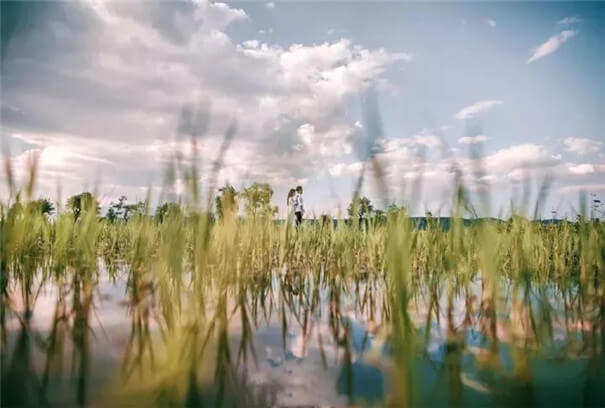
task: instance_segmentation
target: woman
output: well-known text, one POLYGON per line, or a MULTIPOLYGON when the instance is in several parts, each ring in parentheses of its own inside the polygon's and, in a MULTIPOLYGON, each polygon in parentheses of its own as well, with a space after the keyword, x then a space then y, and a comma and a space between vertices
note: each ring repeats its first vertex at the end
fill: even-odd
POLYGON ((290 189, 287 198, 287 223, 289 224, 293 222, 294 216, 294 211, 295 201, 296 191, 294 188, 290 189))

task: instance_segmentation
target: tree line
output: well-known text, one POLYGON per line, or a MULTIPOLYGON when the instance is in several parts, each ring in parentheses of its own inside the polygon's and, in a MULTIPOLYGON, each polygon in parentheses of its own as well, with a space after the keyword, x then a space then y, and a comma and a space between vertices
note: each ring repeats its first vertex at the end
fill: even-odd
MULTIPOLYGON (((211 216, 222 219, 230 214, 237 216, 242 208, 247 217, 257 218, 264 217, 273 218, 278 212, 278 207, 271 203, 274 192, 269 184, 256 182, 251 185, 238 191, 234 186, 227 184, 220 188, 214 202, 214 212, 211 216)), ((110 223, 124 222, 134 216, 150 214, 147 201, 141 201, 129 204, 126 196, 122 195, 116 201, 112 201, 102 218, 110 223)), ((371 218, 381 218, 386 217, 386 212, 400 209, 393 205, 385 211, 376 209, 369 198, 362 196, 353 199, 347 207, 347 214, 350 220, 363 220, 371 218)), ((66 202, 66 210, 77 220, 86 212, 93 211, 101 217, 101 205, 91 192, 82 192, 68 198, 66 202)), ((176 202, 165 202, 158 205, 153 213, 153 217, 161 223, 171 214, 179 214, 183 211, 181 205, 176 202)), ((55 204, 49 198, 40 198, 27 204, 30 210, 49 217, 56 212, 55 204)), ((319 216, 322 222, 332 218, 324 214, 319 216)))

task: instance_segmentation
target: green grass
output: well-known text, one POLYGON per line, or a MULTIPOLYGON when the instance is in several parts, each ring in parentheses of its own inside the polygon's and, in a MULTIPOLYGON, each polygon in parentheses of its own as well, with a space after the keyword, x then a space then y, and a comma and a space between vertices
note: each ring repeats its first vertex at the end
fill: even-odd
MULTIPOLYGON (((281 323, 284 342, 290 321, 285 314, 294 315, 303 331, 308 329, 305 321, 322 307, 321 292, 328 293, 331 332, 345 350, 343 364, 350 362, 348 325, 341 320, 339 308, 346 296, 356 298, 356 309, 380 322, 384 336, 392 347, 390 378, 396 384, 384 401, 398 407, 422 404, 414 362, 429 342, 431 322, 438 321, 447 328, 448 357, 446 363, 449 405, 463 405, 460 351, 464 346, 464 331, 473 326, 489 339, 479 364, 507 377, 516 388, 533 382, 529 359, 555 342, 553 324, 566 328, 569 347, 590 360, 588 378, 602 378, 605 349, 605 223, 584 218, 546 225, 517 214, 504 222, 484 221, 467 226, 455 215, 448 231, 429 221, 427 229, 416 229, 404 210, 390 211, 384 220, 370 222, 367 232, 357 226, 308 224, 298 230, 264 216, 241 219, 228 211, 217 222, 199 203, 191 202, 167 213, 161 221, 147 213, 139 213, 125 222, 108 223, 93 210, 84 209, 77 219, 70 210, 59 211, 51 220, 30 204, 35 176, 33 170, 29 184, 0 205, 2 378, 3 398, 10 405, 36 405, 46 400, 49 376, 62 365, 64 343, 73 343, 72 363, 78 378, 75 394, 78 405, 89 405, 86 392, 90 349, 89 323, 101 258, 112 277, 125 270, 132 325, 120 372, 104 395, 108 403, 147 406, 196 406, 211 400, 210 405, 267 405, 271 396, 256 392, 241 382, 240 369, 258 359, 253 337, 255 329, 277 316, 281 323), (42 285, 50 285, 59 289, 54 323, 40 344, 46 360, 41 374, 28 363, 34 342, 29 334, 29 317, 35 306, 37 292, 42 285), (508 373, 500 366, 498 322, 510 327, 513 371, 508 373), (20 338, 10 347, 7 320, 13 314, 21 321, 20 338), (467 304, 465 322, 457 326, 452 322, 453 303, 461 300, 467 304), (412 315, 420 303, 428 307, 420 333, 412 315), (230 326, 236 321, 241 330, 236 348, 231 342, 230 326), (25 312, 15 312, 15 299, 23 299, 25 312), (479 281, 481 290, 476 301, 471 286, 479 281), (573 327, 579 321, 589 329, 579 331, 573 327), (153 319, 159 329, 149 328, 153 319)), ((514 392, 515 404, 532 405, 531 393, 514 392)), ((502 404, 509 405, 507 382, 500 378, 502 404)))

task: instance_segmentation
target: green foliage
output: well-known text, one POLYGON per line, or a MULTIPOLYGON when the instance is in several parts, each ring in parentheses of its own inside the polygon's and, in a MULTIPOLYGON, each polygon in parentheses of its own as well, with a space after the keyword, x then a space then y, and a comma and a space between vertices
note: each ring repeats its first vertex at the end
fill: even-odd
POLYGON ((84 213, 91 212, 96 215, 100 212, 100 206, 98 202, 90 192, 84 192, 71 196, 67 201, 67 207, 71 212, 73 214, 74 220, 78 220, 80 216, 84 213))
POLYGON ((53 202, 46 198, 41 198, 28 203, 33 207, 33 211, 38 212, 46 216, 51 216, 55 212, 55 208, 53 202))
POLYGON ((364 197, 355 197, 349 205, 347 209, 347 213, 351 219, 357 218, 360 219, 369 217, 374 212, 374 208, 371 202, 367 197, 363 196, 364 197))
POLYGON ((256 183, 256 182, 244 190, 241 195, 246 202, 245 210, 247 215, 253 218, 260 217, 273 217, 278 212, 278 208, 271 205, 271 199, 273 195, 273 191, 269 184, 263 183, 256 183))
POLYGON ((178 217, 182 216, 182 211, 181 207, 178 203, 170 202, 166 202, 157 207, 154 217, 157 222, 161 223, 172 218, 178 217))
POLYGON ((238 203, 237 201, 238 193, 233 186, 228 184, 223 187, 219 189, 220 195, 216 197, 215 201, 217 217, 222 220, 227 216, 233 216, 237 214, 239 209, 238 203))
MULTIPOLYGON (((463 343, 469 330, 477 331, 487 341, 480 354, 470 360, 490 376, 485 380, 506 406, 527 406, 532 400, 505 384, 531 384, 530 359, 557 343, 587 363, 586 378, 597 378, 602 363, 605 292, 605 223, 581 216, 576 220, 543 225, 516 213, 505 222, 488 219, 466 224, 457 211, 446 230, 431 220, 418 229, 404 208, 392 206, 384 213, 374 211, 369 200, 359 199, 350 215, 372 214, 383 221, 364 231, 339 223, 334 229, 327 215, 294 231, 291 225, 272 222, 271 190, 267 184, 255 184, 243 192, 248 218, 225 217, 231 205, 236 209, 235 189, 221 190, 221 222, 215 224, 207 211, 192 205, 184 209, 177 203, 164 203, 155 210, 155 217, 122 215, 128 222, 100 222, 91 193, 70 197, 67 210, 47 218, 38 203, 15 193, 13 202, 0 204, 0 271, 2 350, 14 351, 9 363, 2 366, 3 396, 15 406, 40 403, 26 399, 35 394, 43 402, 50 388, 48 379, 69 354, 78 380, 74 405, 86 405, 91 343, 100 332, 92 331, 98 282, 105 267, 110 277, 125 276, 131 332, 114 385, 102 396, 102 406, 171 406, 218 405, 275 406, 275 402, 251 392, 238 379, 248 360, 257 360, 252 331, 262 323, 280 321, 284 345, 292 325, 298 324, 306 339, 325 331, 311 329, 323 313, 346 375, 353 362, 350 333, 343 308, 351 299, 362 314, 382 323, 376 336, 389 344, 385 374, 393 385, 386 400, 393 406, 422 406, 424 401, 418 400, 418 358, 430 355, 428 348, 435 325, 445 328, 444 362, 430 360, 446 380, 449 405, 464 405, 462 353, 474 351, 463 343), (38 293, 47 285, 57 290, 57 303, 50 333, 36 333, 37 351, 47 355, 41 382, 32 368, 27 351, 33 347, 28 326, 38 293), (23 334, 17 342, 7 343, 8 318, 16 315, 23 334), (506 331, 506 353, 500 353, 501 331, 506 331), (66 340, 74 353, 63 353, 66 340), (231 336, 230 327, 238 327, 237 336, 231 336), (502 354, 508 356, 503 368, 502 354)), ((146 214, 145 204, 137 204, 136 213, 146 214)), ((116 220, 125 200, 114 207, 116 220)), ((464 207, 460 193, 455 208, 464 207)))
POLYGON ((132 204, 127 204, 127 197, 123 195, 119 197, 118 202, 112 202, 105 216, 108 221, 113 223, 118 220, 121 220, 125 222, 133 215, 140 215, 144 214, 146 210, 146 206, 145 202, 140 201, 136 203, 132 204))

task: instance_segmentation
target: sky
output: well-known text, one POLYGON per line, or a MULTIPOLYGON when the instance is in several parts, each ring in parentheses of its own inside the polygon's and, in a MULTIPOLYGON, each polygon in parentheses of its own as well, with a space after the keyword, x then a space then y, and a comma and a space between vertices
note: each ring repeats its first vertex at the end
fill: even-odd
MULTIPOLYGON (((275 190, 273 201, 283 215, 287 190, 297 185, 303 185, 307 216, 345 212, 364 168, 361 189, 379 208, 394 203, 406 205, 413 214, 451 214, 457 182, 463 184, 475 206, 483 215, 506 216, 513 208, 531 213, 543 182, 550 186, 538 212, 541 217, 575 217, 581 191, 590 199, 605 198, 605 14, 604 2, 563 3, 531 2, 269 2, 143 1, 111 2, 87 1, 2 1, 1 132, 3 151, 20 181, 24 179, 32 156, 39 155, 36 195, 58 200, 87 189, 95 191, 104 207, 123 194, 135 202, 150 193, 153 201, 183 198, 188 190, 182 172, 167 178, 171 162, 184 167, 196 162, 202 191, 230 182, 239 190, 255 182, 268 182, 275 190)), ((5 171, 0 177, 2 202, 9 197, 5 171)))

